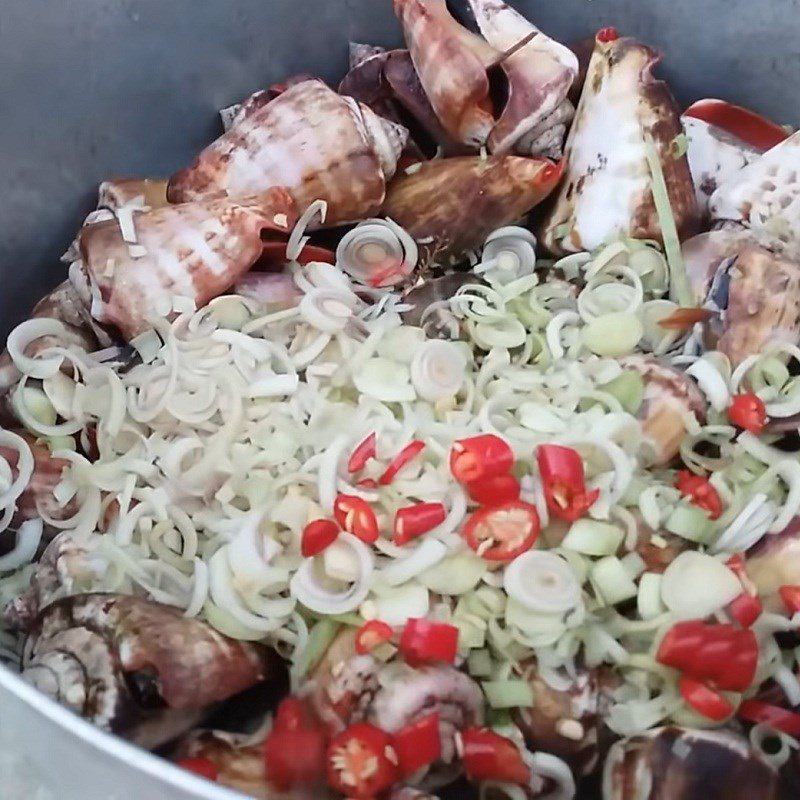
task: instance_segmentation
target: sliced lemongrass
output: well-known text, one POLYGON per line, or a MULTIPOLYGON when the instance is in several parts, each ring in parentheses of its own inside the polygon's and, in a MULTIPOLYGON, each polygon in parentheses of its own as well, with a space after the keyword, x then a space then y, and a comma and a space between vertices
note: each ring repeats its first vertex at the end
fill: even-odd
POLYGON ((553 553, 539 550, 525 553, 517 557, 506 567, 503 584, 508 595, 530 611, 542 613, 564 613, 577 607, 581 602, 581 588, 569 563, 562 557, 553 553))
POLYGON ((666 609, 661 599, 661 589, 662 575, 651 572, 646 572, 640 576, 637 593, 637 610, 640 617, 644 620, 650 620, 659 617, 666 609))
POLYGON ((734 573, 721 561, 709 555, 695 551, 684 551, 678 555, 666 569, 662 578, 661 595, 664 605, 679 619, 701 619, 720 611, 738 596, 742 590, 741 583, 734 573))
POLYGON ((466 360, 461 349, 455 343, 438 340, 430 340, 418 347, 411 362, 411 380, 418 395, 429 402, 436 402, 456 395, 462 386, 467 366, 466 360))
POLYGON ((43 318, 33 318, 22 323, 12 330, 7 339, 6 348, 14 364, 23 374, 35 379, 43 379, 51 377, 59 370, 64 360, 63 356, 35 357, 29 357, 25 353, 29 345, 42 337, 51 336, 63 341, 67 336, 66 328, 63 323, 55 319, 43 318))
POLYGON ((616 556, 606 556, 595 563, 590 570, 590 580, 604 602, 608 605, 613 605, 636 596, 637 588, 621 561, 616 556))
POLYGON ((589 556, 600 556, 613 555, 620 547, 625 534, 623 530, 616 525, 589 519, 580 519, 573 523, 562 542, 561 546, 589 556))
POLYGON ((297 222, 289 237, 286 248, 286 258, 290 261, 295 261, 300 255, 304 247, 308 240, 304 235, 308 226, 315 217, 319 217, 320 224, 324 224, 327 213, 327 202, 322 200, 314 200, 303 213, 297 222))

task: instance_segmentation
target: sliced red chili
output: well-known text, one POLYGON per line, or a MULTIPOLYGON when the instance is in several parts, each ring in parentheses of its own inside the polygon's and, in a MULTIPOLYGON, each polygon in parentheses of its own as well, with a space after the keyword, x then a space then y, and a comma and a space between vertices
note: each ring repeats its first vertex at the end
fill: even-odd
POLYGON ((755 724, 764 724, 776 730, 787 734, 795 738, 800 738, 800 715, 789 710, 751 698, 741 703, 737 713, 740 718, 755 724))
POLYGON ((454 443, 450 455, 450 471, 458 482, 469 483, 498 475, 507 474, 513 466, 514 462, 513 452, 507 442, 493 434, 483 434, 471 438, 459 440, 454 443))
POLYGON ((740 554, 734 554, 725 563, 739 579, 744 591, 728 605, 728 610, 731 615, 742 627, 749 628, 756 621, 763 611, 763 605, 757 594, 756 588, 747 574, 744 556, 740 554))
POLYGON ((729 604, 728 609, 731 615, 742 627, 747 628, 751 627, 760 616, 763 611, 763 605, 759 597, 744 592, 729 604))
POLYGON ((511 783, 526 786, 530 783, 531 775, 529 767, 525 764, 518 748, 513 741, 489 729, 472 727, 464 730, 461 734, 463 746, 463 761, 466 773, 470 780, 476 782, 491 780, 511 783))
POLYGON ((520 494, 520 484, 516 477, 510 474, 503 474, 487 477, 467 483, 466 488, 472 500, 486 506, 497 506, 517 500, 520 494))
POLYGON ((325 775, 326 735, 311 713, 297 697, 288 697, 282 701, 276 714, 275 724, 265 740, 264 752, 267 781, 280 791, 287 791, 295 787, 312 787, 321 783, 325 775))
POLYGON ((683 675, 679 680, 679 690, 686 703, 700 714, 715 721, 721 721, 732 715, 735 707, 722 695, 704 683, 693 678, 683 675))
POLYGON ((668 632, 660 644, 656 657, 657 662, 680 670, 688 676, 707 683, 718 689, 741 692, 750 686, 755 676, 758 659, 758 642, 752 631, 747 629, 742 630, 728 624, 709 624, 696 620, 676 623, 668 632))
POLYGON ((413 505, 400 508, 396 514, 394 524, 394 543, 401 547, 413 539, 433 529, 442 523, 447 518, 447 511, 443 503, 418 503, 413 505))
POLYGON ((790 135, 788 131, 776 123, 759 115, 748 109, 718 99, 703 99, 692 105, 683 113, 687 116, 702 120, 723 129, 758 149, 767 150, 782 142, 790 135))
POLYGON ((399 648, 409 666, 415 667, 427 664, 441 662, 452 664, 455 660, 458 650, 459 628, 448 624, 420 618, 410 618, 404 627, 400 641, 399 648))
POLYGON ((800 612, 800 585, 784 585, 779 588, 780 596, 785 606, 790 613, 793 614, 800 612))
POLYGON ((331 740, 327 754, 327 773, 329 786, 349 798, 360 800, 367 800, 375 797, 390 788, 398 779, 397 757, 394 749, 392 737, 379 728, 369 723, 362 722, 350 726, 331 740))
POLYGON ((756 395, 751 392, 734 396, 728 410, 729 419, 738 427, 757 435, 763 431, 767 421, 766 407, 763 401, 756 395))
POLYGON ((363 478, 355 484, 360 488, 373 489, 377 488, 378 484, 377 481, 371 478, 363 478))
POLYGON ((712 520, 718 519, 722 512, 722 502, 716 490, 711 484, 707 478, 695 474, 687 470, 679 470, 675 486, 691 503, 706 511, 712 520))
POLYGON ((394 734, 394 745, 398 760, 399 769, 402 776, 408 776, 437 761, 441 756, 441 742, 438 713, 432 713, 401 729, 394 734))
POLYGON ((388 485, 393 481, 402 468, 406 465, 424 450, 426 444, 420 440, 415 440, 401 450, 401 451, 393 460, 378 480, 379 485, 388 485))
POLYGON ((586 491, 584 467, 580 454, 576 450, 559 445, 540 445, 537 449, 537 461, 548 508, 553 515, 567 521, 575 521, 584 515, 599 497, 599 490, 586 491))
POLYGON ((378 620, 370 620, 359 629, 356 636, 355 647, 358 654, 363 655, 367 654, 373 650, 382 643, 390 641, 393 635, 393 629, 388 623, 378 620))
POLYGON ((351 474, 357 472, 364 468, 370 459, 374 458, 376 454, 377 437, 374 431, 362 441, 353 451, 348 461, 348 470, 351 474))
POLYGON ((379 527, 376 515, 366 500, 354 495, 339 494, 334 501, 334 516, 342 529, 354 535, 366 543, 373 543, 377 540, 379 533, 379 527))
POLYGON ((340 530, 339 526, 333 521, 324 519, 318 519, 307 524, 302 533, 301 540, 301 552, 304 557, 312 557, 317 555, 324 551, 327 547, 335 541, 339 534, 340 530))
POLYGON ((531 548, 537 539, 541 529, 539 517, 535 506, 521 501, 512 501, 500 506, 483 508, 473 513, 468 519, 463 529, 462 534, 470 548, 489 561, 510 561, 531 548))
POLYGON ((216 781, 219 776, 219 770, 216 764, 209 759, 200 757, 194 757, 190 758, 184 758, 177 762, 179 767, 194 773, 211 781, 216 781))

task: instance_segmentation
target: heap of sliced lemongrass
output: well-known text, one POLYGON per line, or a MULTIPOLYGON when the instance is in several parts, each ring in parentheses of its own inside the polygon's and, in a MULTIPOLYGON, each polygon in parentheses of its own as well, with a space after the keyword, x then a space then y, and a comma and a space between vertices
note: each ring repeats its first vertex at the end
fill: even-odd
MULTIPOLYGON (((172 321, 156 320, 152 331, 133 342, 144 362, 123 371, 78 349, 51 348, 30 359, 23 354, 30 340, 59 332, 25 323, 12 337, 11 353, 25 380, 14 395, 17 412, 30 433, 49 441, 69 463, 55 494, 63 506, 76 499, 79 510, 70 520, 44 520, 83 544, 94 568, 81 573, 81 589, 142 593, 201 617, 229 636, 272 643, 293 659, 297 678, 312 668, 341 625, 358 625, 373 617, 401 626, 409 617, 431 616, 459 626, 462 653, 496 709, 525 705, 531 693, 519 676, 534 659, 541 675, 556 688, 569 688, 579 665, 615 664, 621 678, 610 722, 618 732, 638 732, 682 711, 673 679, 652 660, 658 637, 697 600, 712 614, 722 613, 732 590, 725 554, 777 528, 800 509, 796 463, 756 437, 747 438, 714 417, 685 440, 682 451, 691 469, 709 468, 727 511, 715 522, 679 496, 673 471, 649 469, 653 450, 636 415, 642 403, 642 379, 615 358, 639 350, 665 351, 676 344, 655 323, 676 307, 664 298, 670 278, 662 255, 649 243, 625 242, 560 261, 547 280, 537 275, 531 235, 506 228, 491 239, 475 278, 448 303, 462 333, 457 341, 429 340, 422 329, 403 324, 401 295, 353 283, 343 270, 323 263, 286 267, 301 296, 297 304, 275 309, 241 296, 221 296, 199 311, 177 297, 172 321), (537 549, 506 565, 489 564, 468 548, 458 532, 470 511, 467 494, 450 476, 448 457, 452 441, 481 432, 498 433, 512 445, 525 500, 537 506, 543 529, 537 549), (588 517, 569 527, 550 520, 536 466, 535 448, 549 441, 574 447, 585 459, 588 486, 601 492, 588 517), (300 535, 309 520, 330 516, 338 492, 364 497, 377 512, 382 534, 373 548, 347 534, 313 560, 300 555, 300 535), (665 531, 684 538, 691 549, 709 546, 720 555, 672 567, 662 576, 649 572, 635 549, 640 530, 657 547, 665 531), (390 539, 396 509, 417 502, 444 502, 448 516, 440 526, 402 549, 390 539), (394 455, 415 438, 426 447, 388 486, 358 486, 360 478, 377 479, 394 455), (377 456, 355 477, 345 469, 349 452, 373 431, 377 436, 377 456), (97 429, 97 458, 91 462, 68 444, 90 426, 97 429), (701 454, 703 441, 718 446, 715 460, 701 454)), ((26 443, 3 431, 3 443, 20 452, 21 477, 0 458, 4 516, 12 512, 32 460, 26 443)), ((0 577, 0 597, 18 592, 30 565, 0 577)), ((781 655, 767 649, 762 674, 776 673, 781 655)), ((780 368, 759 361, 747 375, 774 376, 780 368)), ((726 376, 728 388, 743 375, 726 376)))

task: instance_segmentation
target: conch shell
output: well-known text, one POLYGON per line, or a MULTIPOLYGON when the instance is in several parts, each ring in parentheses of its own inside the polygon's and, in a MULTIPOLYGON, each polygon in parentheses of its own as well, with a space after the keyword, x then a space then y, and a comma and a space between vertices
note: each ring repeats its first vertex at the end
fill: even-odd
POLYGON ((800 265, 794 261, 754 244, 747 244, 720 266, 710 288, 708 301, 721 313, 708 323, 706 334, 707 343, 724 353, 734 367, 751 355, 759 354, 770 341, 796 344, 800 335, 800 265))
POLYGON ((704 218, 709 213, 709 200, 719 185, 760 156, 763 152, 724 130, 703 120, 683 115, 682 120, 687 140, 687 155, 692 176, 694 181, 699 211, 704 218))
POLYGON ((558 254, 591 250, 614 237, 625 236, 644 239, 661 239, 661 231, 653 197, 653 183, 647 158, 649 146, 656 148, 680 238, 691 236, 699 221, 693 182, 685 155, 676 158, 673 143, 682 132, 678 108, 665 83, 653 78, 651 71, 660 58, 652 49, 630 38, 617 38, 614 31, 597 38, 584 89, 566 147, 566 177, 560 188, 556 202, 544 221, 542 239, 547 248, 558 254))
POLYGON ((202 621, 185 617, 181 610, 132 596, 109 594, 84 594, 57 600, 42 611, 34 629, 26 640, 22 660, 22 677, 53 698, 100 726, 147 748, 157 747, 195 724, 209 707, 279 673, 277 658, 269 649, 224 637, 202 621))
POLYGON ((567 99, 570 88, 578 73, 578 59, 571 50, 545 35, 524 17, 501 0, 469 0, 480 31, 492 47, 501 52, 507 52, 532 33, 534 38, 520 49, 503 59, 502 66, 508 80, 508 99, 504 109, 488 137, 488 150, 493 153, 508 153, 524 136, 528 154, 544 153, 550 156, 554 143, 559 150, 566 130, 566 125, 574 110, 567 99), (542 138, 555 127, 559 128, 548 139, 542 138))
POLYGON ((230 129, 201 153, 193 166, 171 176, 167 194, 170 202, 177 203, 213 197, 237 198, 262 193, 272 187, 286 186, 301 212, 317 199, 328 203, 327 225, 355 221, 376 215, 384 198, 387 180, 391 178, 408 135, 406 129, 380 117, 364 105, 335 93, 318 79, 294 84, 272 101, 237 119, 230 129))
POLYGON ((154 316, 170 315, 174 296, 190 298, 198 308, 229 288, 257 261, 262 251, 261 232, 268 231, 286 234, 297 220, 295 203, 284 189, 272 189, 261 196, 244 198, 239 202, 225 198, 165 207, 135 215, 135 243, 126 242, 117 220, 106 221, 85 227, 81 232, 80 243, 83 261, 92 286, 92 316, 100 322, 115 326, 127 340, 148 329, 154 316))
POLYGON ((800 170, 800 131, 774 147, 720 184, 710 199, 710 211, 712 219, 738 222, 755 231, 768 234, 788 249, 796 252, 800 247, 800 170))
POLYGON ((458 24, 449 13, 445 0, 394 0, 395 11, 402 24, 411 58, 433 109, 445 130, 457 141, 476 150, 485 144, 495 123, 490 92, 490 83, 487 71, 497 60, 499 53, 480 37, 458 24))
POLYGON ((617 742, 612 747, 606 760, 603 778, 603 800, 775 800, 778 796, 778 779, 776 771, 759 756, 744 736, 729 730, 697 730, 672 727, 665 727, 617 742))
POLYGON ((396 222, 433 254, 456 256, 481 245, 490 233, 519 219, 545 198, 557 184, 561 174, 560 166, 546 159, 525 158, 514 156, 494 156, 487 159, 479 157, 462 157, 431 161, 423 164, 416 172, 396 178, 390 186, 382 213, 396 222))
POLYGON ((666 464, 678 454, 680 444, 686 434, 686 414, 693 414, 700 421, 704 421, 707 408, 703 396, 693 381, 682 372, 663 363, 653 356, 637 354, 620 359, 620 365, 625 369, 635 370, 641 375, 645 386, 642 404, 637 415, 642 423, 644 434, 652 443, 654 450, 654 463, 666 464))

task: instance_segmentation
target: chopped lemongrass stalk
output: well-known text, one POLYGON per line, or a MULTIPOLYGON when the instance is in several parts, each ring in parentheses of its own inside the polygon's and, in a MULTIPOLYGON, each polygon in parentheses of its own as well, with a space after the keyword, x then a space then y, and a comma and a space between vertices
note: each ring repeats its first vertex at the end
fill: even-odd
POLYGON ((613 605, 636 596, 637 588, 621 561, 616 556, 608 556, 601 559, 593 565, 590 571, 590 579, 599 593, 602 600, 608 605, 613 605))
POLYGON ((631 579, 635 581, 646 569, 646 563, 639 553, 632 551, 621 558, 621 562, 625 568, 631 579))
POLYGON ((340 629, 340 624, 330 619, 321 619, 312 627, 305 646, 296 657, 295 664, 295 670, 298 677, 302 677, 313 670, 328 650, 331 644, 336 637, 340 629))
POLYGON ((521 708, 529 708, 533 706, 534 700, 533 690, 528 682, 523 680, 502 680, 498 681, 486 681, 481 684, 490 706, 495 709, 521 708))
POLYGON ((594 556, 601 556, 612 555, 617 552, 622 543, 625 534, 623 530, 615 525, 599 521, 583 518, 573 523, 563 541, 562 546, 585 555, 594 556))
POLYGON ((627 412, 634 415, 638 412, 643 402, 645 386, 644 381, 640 373, 633 370, 623 370, 617 377, 610 382, 601 386, 601 390, 610 394, 616 398, 627 412))
POLYGON ((681 503, 674 508, 664 524, 665 529, 672 533, 690 541, 700 543, 705 542, 710 534, 713 526, 706 512, 697 506, 681 503))
POLYGON ((690 307, 696 305, 687 275, 674 216, 671 208, 668 190, 660 161, 659 153, 652 138, 648 134, 645 144, 645 152, 652 178, 652 193, 661 231, 665 252, 670 270, 670 297, 682 307, 690 307))
POLYGON ((705 618, 721 610, 736 598, 742 591, 741 583, 734 573, 723 563, 712 556, 695 551, 684 551, 678 555, 667 568, 662 576, 661 591, 662 600, 667 608, 679 619, 705 618))
POLYGON ((471 650, 468 656, 468 670, 470 675, 474 677, 487 677, 492 675, 493 667, 493 662, 489 650, 483 649, 471 650))
POLYGON ((617 357, 629 354, 633 351, 645 332, 643 326, 637 315, 626 312, 612 312, 592 319, 582 330, 583 341, 587 348, 597 355, 607 357, 617 357))
POLYGON ((637 597, 637 609, 640 616, 643 620, 655 619, 665 611, 665 607, 661 599, 661 586, 662 576, 658 573, 646 572, 640 576, 637 597))

